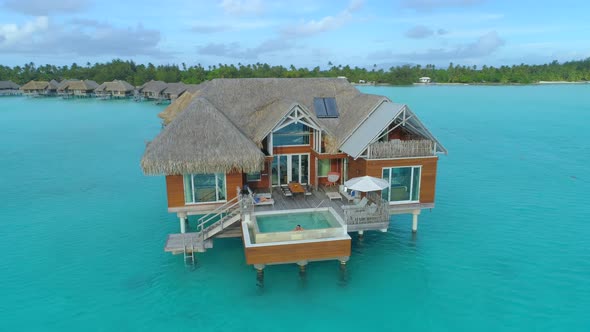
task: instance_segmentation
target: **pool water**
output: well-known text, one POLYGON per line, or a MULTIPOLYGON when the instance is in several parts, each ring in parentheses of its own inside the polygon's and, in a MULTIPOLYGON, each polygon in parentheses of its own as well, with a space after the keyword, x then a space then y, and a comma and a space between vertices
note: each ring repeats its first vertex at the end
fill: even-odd
POLYGON ((258 216, 256 217, 258 226, 261 233, 278 232, 293 231, 298 224, 305 230, 328 228, 335 227, 338 223, 329 211, 319 211, 317 212, 307 212, 283 214, 278 214, 258 216))

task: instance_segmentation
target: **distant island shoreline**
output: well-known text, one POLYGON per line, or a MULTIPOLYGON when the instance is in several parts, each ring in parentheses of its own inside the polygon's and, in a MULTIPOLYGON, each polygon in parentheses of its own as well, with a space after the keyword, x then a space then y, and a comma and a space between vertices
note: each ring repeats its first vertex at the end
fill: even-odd
POLYGON ((130 60, 115 59, 109 62, 80 65, 74 63, 69 66, 41 65, 37 66, 33 63, 12 67, 0 65, 0 81, 11 81, 21 85, 31 81, 44 81, 73 79, 100 82, 109 82, 122 79, 134 86, 140 86, 152 80, 169 83, 180 82, 187 84, 197 84, 217 78, 317 78, 321 77, 332 78, 346 78, 349 82, 359 85, 411 85, 415 83, 424 83, 433 82, 439 85, 512 85, 535 84, 581 84, 590 80, 590 58, 560 63, 556 61, 539 65, 485 66, 467 66, 450 63, 445 69, 431 64, 425 65, 404 65, 392 67, 388 69, 378 68, 376 64, 368 67, 352 67, 348 65, 334 65, 330 61, 325 69, 318 66, 313 68, 277 65, 270 65, 265 63, 245 64, 223 64, 204 66, 199 64, 193 66, 170 64, 166 65, 138 64, 130 60))

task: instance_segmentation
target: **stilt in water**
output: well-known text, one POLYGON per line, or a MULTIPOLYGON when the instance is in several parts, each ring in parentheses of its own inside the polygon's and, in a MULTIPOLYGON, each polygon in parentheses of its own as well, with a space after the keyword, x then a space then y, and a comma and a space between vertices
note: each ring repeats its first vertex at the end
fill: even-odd
POLYGON ((341 259, 340 257, 339 278, 339 285, 343 287, 347 285, 348 279, 347 267, 346 264, 349 258, 350 257, 342 257, 341 259))
POLYGON ((257 264, 256 263, 255 268, 257 271, 256 282, 257 280, 257 287, 262 288, 264 288, 264 265, 260 265, 257 264))

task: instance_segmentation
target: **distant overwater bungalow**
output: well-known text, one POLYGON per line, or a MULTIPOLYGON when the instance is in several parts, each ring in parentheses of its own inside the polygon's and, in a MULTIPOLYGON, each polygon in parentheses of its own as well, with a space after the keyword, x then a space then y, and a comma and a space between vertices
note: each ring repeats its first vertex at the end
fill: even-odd
POLYGON ((179 232, 168 236, 164 251, 184 255, 185 261, 194 262, 196 252, 203 252, 213 247, 214 240, 226 237, 242 238, 246 263, 254 266, 261 278, 266 265, 297 263, 303 272, 308 262, 322 260, 338 260, 343 268, 351 255, 351 233, 362 235, 367 231, 387 232, 391 215, 412 214, 412 230, 417 231, 420 211, 434 208, 438 155, 447 151, 407 105, 396 103, 384 96, 362 93, 344 79, 316 78, 285 79, 263 78, 259 79, 216 79, 202 83, 178 98, 159 115, 167 126, 147 146, 140 165, 146 175, 165 175, 167 195, 168 212, 176 214, 179 220, 179 232))
POLYGON ((95 95, 100 98, 127 98, 133 96, 135 91, 135 87, 129 83, 125 81, 121 80, 115 80, 111 82, 105 82, 98 86, 94 91, 95 95))
POLYGON ((163 92, 168 86, 168 84, 162 81, 156 81, 152 80, 139 87, 138 92, 141 97, 148 100, 153 100, 160 101, 164 99, 163 92))
POLYGON ((12 81, 8 80, 9 81, 0 81, 0 96, 13 95, 17 95, 21 93, 20 90, 20 86, 12 81))
POLYGON ((41 96, 53 96, 57 95, 57 89, 59 85, 58 81, 52 80, 48 82, 46 81, 36 81, 32 80, 27 83, 20 88, 26 96, 30 96, 34 97, 41 96))
POLYGON ((162 92, 162 96, 164 99, 171 100, 171 101, 176 99, 182 95, 189 87, 190 86, 183 84, 185 83, 167 83, 167 87, 162 92))

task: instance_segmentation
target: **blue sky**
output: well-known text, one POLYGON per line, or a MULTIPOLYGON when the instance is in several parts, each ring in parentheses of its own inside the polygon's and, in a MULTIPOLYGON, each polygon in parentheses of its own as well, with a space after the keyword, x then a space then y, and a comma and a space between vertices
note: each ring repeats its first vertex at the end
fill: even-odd
POLYGON ((269 1, 259 0, 179 1, 71 0, 0 0, 0 65, 21 65, 28 62, 58 64, 105 62, 113 58, 132 59, 140 63, 168 64, 175 63, 211 65, 221 63, 268 63, 274 65, 314 67, 327 67, 328 62, 345 65, 371 67, 375 64, 381 67, 404 64, 432 64, 445 67, 450 63, 472 65, 532 64, 590 58, 590 1, 574 1, 412 0, 383 1, 371 0, 330 1, 310 0, 269 1))

